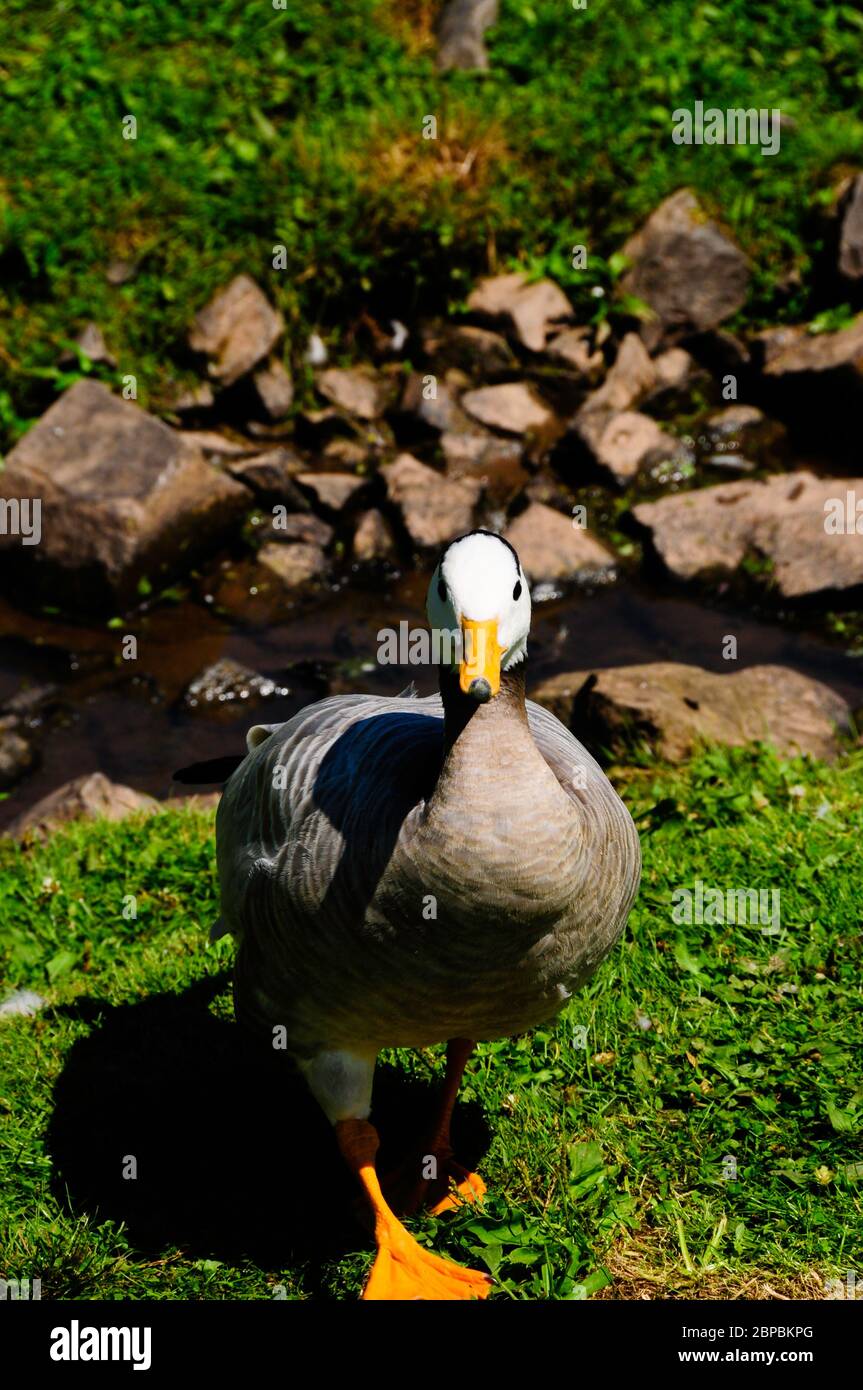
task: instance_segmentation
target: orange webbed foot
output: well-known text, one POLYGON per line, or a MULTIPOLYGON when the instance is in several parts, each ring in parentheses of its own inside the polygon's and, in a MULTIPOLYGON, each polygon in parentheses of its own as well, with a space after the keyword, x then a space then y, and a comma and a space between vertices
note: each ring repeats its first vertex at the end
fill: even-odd
POLYGON ((456 1161, 448 1150, 412 1157, 388 1172, 380 1182, 390 1208, 401 1215, 408 1215, 424 1209, 435 1215, 458 1209, 462 1204, 480 1202, 488 1190, 482 1178, 456 1161), (433 1174, 425 1175, 433 1158, 433 1174))
POLYGON ((465 1301, 486 1299, 491 1291, 492 1281, 488 1275, 462 1267, 439 1257, 424 1248, 397 1222, 393 1221, 378 1231, 378 1252, 362 1296, 363 1300, 382 1301, 465 1301))

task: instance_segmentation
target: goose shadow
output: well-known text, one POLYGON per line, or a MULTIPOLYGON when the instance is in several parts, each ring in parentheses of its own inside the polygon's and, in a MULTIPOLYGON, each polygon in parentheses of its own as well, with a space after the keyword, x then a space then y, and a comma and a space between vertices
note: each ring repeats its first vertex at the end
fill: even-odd
POLYGON ((394 851, 403 823, 419 802, 430 798, 441 770, 444 746, 442 719, 419 711, 392 710, 363 718, 351 724, 331 745, 319 763, 313 787, 313 801, 339 833, 341 851, 321 906, 325 914, 332 903, 335 912, 347 901, 358 911, 367 907, 394 851))
MULTIPOLYGON (((53 1162, 53 1193, 64 1208, 97 1220, 123 1223, 134 1251, 151 1256, 169 1247, 181 1247, 188 1258, 214 1258, 229 1263, 246 1258, 266 1269, 304 1262, 311 1295, 322 1296, 322 1262, 369 1246, 369 1236, 358 1218, 358 1186, 340 1159, 329 1124, 286 1058, 211 1009, 230 978, 224 973, 201 980, 179 993, 163 993, 118 1006, 92 997, 55 1010, 56 1015, 90 1024, 88 1034, 74 1042, 55 1085, 47 1145, 53 1162)), ((395 1066, 378 1066, 372 1116, 381 1134, 380 1171, 395 1163, 422 1141, 434 1104, 435 1085, 409 1077, 395 1066)), ((457 1107, 453 1138, 460 1158, 473 1165, 488 1147, 489 1133, 477 1104, 457 1107)))

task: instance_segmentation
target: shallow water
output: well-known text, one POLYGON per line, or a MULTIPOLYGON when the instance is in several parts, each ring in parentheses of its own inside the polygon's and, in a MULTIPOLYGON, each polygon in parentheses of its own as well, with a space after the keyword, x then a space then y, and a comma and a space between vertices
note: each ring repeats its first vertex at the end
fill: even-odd
MULTIPOLYGON (((0 803, 0 828, 63 781, 94 771, 160 797, 189 790, 172 784, 171 772, 192 762, 244 749, 244 731, 254 722, 279 722, 328 689, 397 694, 413 679, 421 695, 437 688, 433 668, 377 665, 378 631, 404 620, 421 627, 428 575, 413 570, 387 582, 356 577, 301 607, 255 626, 242 627, 193 600, 153 608, 113 630, 103 625, 79 626, 21 613, 0 600, 0 705, 23 685, 55 684, 60 708, 46 717, 41 765, 0 803), (244 700, 220 709, 218 718, 182 707, 181 693, 202 668, 226 655, 288 687, 291 694, 250 706, 244 700), (138 661, 118 659, 125 632, 138 637, 138 661)), ((710 607, 675 589, 664 591, 625 579, 590 592, 573 593, 534 606, 529 683, 561 671, 658 661, 688 662, 721 673, 764 662, 785 665, 825 682, 856 706, 863 702, 863 664, 811 631, 761 618, 739 606, 710 607), (731 632, 738 640, 738 662, 722 660, 723 637, 731 632)))

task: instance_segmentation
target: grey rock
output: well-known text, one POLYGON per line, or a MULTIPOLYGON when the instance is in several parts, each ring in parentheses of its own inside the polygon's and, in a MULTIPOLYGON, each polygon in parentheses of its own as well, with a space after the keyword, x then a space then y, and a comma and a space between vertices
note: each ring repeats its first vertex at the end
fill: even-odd
POLYGON ((335 534, 332 526, 309 511, 301 513, 290 513, 284 516, 280 513, 274 515, 271 531, 271 539, 276 542, 302 542, 324 549, 329 546, 335 534))
POLYGON ((625 486, 643 469, 662 460, 674 457, 679 448, 678 441, 661 429, 654 419, 637 411, 599 411, 595 410, 578 412, 570 436, 578 439, 590 455, 595 465, 609 474, 618 485, 625 486))
POLYGON ((740 403, 728 406, 714 413, 708 417, 707 424, 712 432, 723 435, 737 434, 745 429, 761 426, 767 418, 759 408, 748 404, 740 403))
MULTIPOLYGON (((77 346, 93 364, 102 364, 112 369, 117 368, 117 359, 109 352, 101 330, 93 321, 87 323, 83 329, 74 340, 77 346)), ((59 357, 59 366, 72 366, 77 365, 77 354, 66 349, 59 357)))
POLYGON ((384 384, 370 371, 358 368, 330 368, 320 374, 316 383, 318 391, 335 406, 358 419, 371 421, 381 414, 385 404, 386 394, 384 384))
POLYGON ((554 413, 537 398, 528 384, 524 382, 513 382, 484 387, 465 393, 460 402, 468 414, 483 425, 515 435, 523 435, 549 428, 554 422, 554 413))
POLYGON ((25 578, 31 592, 61 596, 65 606, 98 607, 122 605, 136 597, 137 580, 143 575, 173 577, 235 527, 248 503, 248 494, 242 486, 205 462, 199 450, 181 435, 130 402, 120 400, 98 381, 77 381, 25 435, 7 457, 3 481, 4 497, 41 499, 41 542, 27 547, 14 535, 0 535, 0 556, 8 570, 25 578))
POLYGON ((505 507, 523 491, 530 477, 523 465, 524 445, 516 439, 503 439, 488 433, 463 434, 447 434, 441 435, 440 444, 445 463, 446 476, 454 480, 471 479, 480 484, 487 501, 492 507, 505 507))
POLYGON ((355 495, 368 485, 368 479, 357 475, 340 472, 305 472, 298 475, 298 481, 301 486, 311 492, 323 507, 332 512, 341 512, 355 495))
POLYGON ((185 444, 196 446, 205 456, 223 459, 234 459, 246 457, 256 452, 260 446, 256 443, 231 437, 216 430, 190 430, 183 430, 181 436, 185 444))
POLYGON ((619 282, 621 291, 644 300, 656 316, 640 329, 646 345, 652 349, 662 342, 672 343, 682 337, 712 329, 738 311, 745 301, 750 277, 749 263, 739 248, 703 212, 690 189, 681 189, 658 206, 644 225, 623 247, 624 254, 634 263, 619 282))
POLYGON ((361 563, 372 563, 387 559, 395 553, 395 542, 391 528, 386 519, 378 509, 370 509, 359 516, 353 539, 353 556, 361 563))
POLYGON ((863 499, 863 478, 823 479, 804 470, 759 481, 739 481, 666 497, 634 507, 633 516, 651 531, 652 542, 667 568, 681 580, 706 580, 735 573, 747 554, 755 551, 772 562, 774 584, 784 598, 798 598, 826 591, 851 589, 863 583, 863 532, 848 529, 836 535, 827 528, 829 513, 834 504, 840 504, 844 516, 846 496, 863 499))
POLYGON ((308 504, 294 479, 306 466, 305 461, 291 449, 281 446, 231 463, 228 466, 231 476, 251 489, 259 500, 267 504, 281 503, 293 510, 302 511, 308 508, 308 504))
POLYGON ((863 174, 859 174, 852 182, 845 198, 841 217, 839 255, 839 270, 842 275, 853 282, 859 282, 863 277, 863 174))
POLYGON ((591 383, 595 383, 602 378, 605 368, 605 360, 601 351, 592 346, 592 335, 590 329, 583 327, 574 327, 565 330, 551 338, 546 347, 546 353, 553 361, 561 363, 591 383))
POLYGON ((810 334, 802 324, 767 330, 756 336, 764 355, 764 376, 780 380, 805 374, 845 373, 858 382, 863 381, 863 313, 847 327, 832 333, 810 334))
POLYGON ((329 567, 325 553, 319 545, 302 542, 291 544, 267 543, 258 553, 258 564, 288 590, 299 589, 312 581, 325 579, 329 567))
POLYGON ((519 272, 483 279, 468 297, 467 306, 470 311, 492 320, 503 320, 525 348, 535 352, 543 351, 549 337, 555 330, 555 326, 571 321, 573 314, 572 306, 560 288, 551 280, 545 279, 530 283, 519 272))
POLYGON ((651 392, 657 385, 657 369, 637 333, 628 333, 622 340, 615 360, 609 369, 603 384, 586 398, 580 413, 602 409, 614 411, 628 411, 651 392))
POLYGON ((656 390, 681 390, 687 385, 697 369, 696 364, 691 354, 681 348, 670 348, 653 359, 653 365, 656 377, 656 390))
POLYGON ((615 567, 615 556, 584 528, 573 525, 572 519, 541 503, 533 502, 506 528, 505 537, 516 550, 527 576, 533 583, 578 580, 585 581, 609 576, 615 567))
POLYGON ((116 821, 136 812, 150 813, 159 809, 159 803, 152 797, 111 781, 101 773, 96 772, 72 780, 62 785, 20 815, 7 829, 5 833, 18 839, 26 834, 31 838, 44 839, 59 823, 82 818, 90 819, 101 818, 116 821))
POLYGON ((459 404, 456 390, 446 378, 435 378, 433 382, 427 381, 427 374, 412 373, 407 379, 400 404, 401 411, 414 416, 429 429, 439 432, 468 433, 476 428, 459 404))
POLYGON ((272 350, 284 330, 284 322, 281 316, 271 305, 259 287, 249 276, 240 275, 215 296, 197 316, 189 336, 189 347, 211 359, 208 369, 211 376, 225 386, 229 386, 254 369, 272 350))
POLYGON ((199 673, 184 692, 182 703, 186 709, 210 716, 234 715, 238 706, 253 708, 270 699, 287 697, 290 693, 289 689, 229 658, 222 658, 199 673))
POLYGON ((472 528, 474 511, 480 490, 479 484, 468 479, 457 482, 445 477, 407 453, 402 453, 391 463, 383 466, 380 471, 386 485, 390 502, 399 509, 406 529, 415 545, 423 548, 440 546, 472 528))
POLYGON ((277 358, 273 358, 267 365, 255 372, 253 379, 257 394, 265 411, 270 419, 276 421, 282 420, 290 411, 294 398, 294 386, 292 378, 282 362, 277 358))
POLYGON ((571 672, 552 677, 531 691, 532 698, 549 709, 576 734, 609 749, 613 755, 625 757, 636 746, 647 745, 668 761, 679 762, 689 758, 700 740, 738 746, 753 740, 764 740, 774 745, 782 756, 805 754, 828 759, 838 752, 838 734, 850 731, 850 707, 826 685, 781 666, 756 666, 720 676, 698 667, 668 661, 632 666, 571 672))
POLYGON ((439 70, 462 69, 467 70, 488 68, 488 57, 484 42, 484 33, 498 21, 498 0, 447 0, 440 22, 437 64, 439 70))

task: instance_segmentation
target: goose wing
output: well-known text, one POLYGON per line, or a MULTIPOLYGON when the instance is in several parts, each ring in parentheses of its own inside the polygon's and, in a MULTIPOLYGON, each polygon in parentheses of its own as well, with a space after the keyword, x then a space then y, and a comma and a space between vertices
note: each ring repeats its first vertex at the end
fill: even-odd
POLYGON ((287 908, 309 922, 321 913, 333 923, 361 916, 394 847, 406 817, 431 793, 439 770, 442 753, 443 712, 439 698, 389 697, 347 695, 332 697, 305 708, 283 725, 254 725, 247 737, 249 753, 227 784, 217 815, 217 854, 222 895, 222 928, 241 938, 252 912, 259 918, 287 908))

